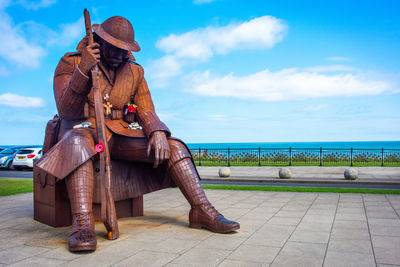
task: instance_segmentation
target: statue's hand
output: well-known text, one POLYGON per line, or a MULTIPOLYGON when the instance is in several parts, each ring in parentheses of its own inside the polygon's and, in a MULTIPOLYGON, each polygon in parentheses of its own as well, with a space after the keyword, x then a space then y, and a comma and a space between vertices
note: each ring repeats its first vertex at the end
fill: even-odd
POLYGON ((88 74, 92 67, 96 65, 96 64, 100 62, 100 46, 97 42, 87 46, 82 52, 81 61, 79 65, 79 69, 85 74, 88 74))
POLYGON ((151 150, 153 150, 155 155, 154 168, 156 168, 159 164, 168 159, 169 159, 170 155, 170 150, 167 139, 164 131, 155 131, 152 135, 149 142, 147 149, 147 155, 149 158, 151 150))

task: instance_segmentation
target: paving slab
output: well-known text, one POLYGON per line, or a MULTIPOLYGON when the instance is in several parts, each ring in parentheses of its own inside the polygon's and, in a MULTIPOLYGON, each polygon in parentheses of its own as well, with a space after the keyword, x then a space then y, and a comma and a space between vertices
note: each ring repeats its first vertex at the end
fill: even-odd
POLYGON ((328 242, 329 238, 329 233, 324 232, 320 232, 301 230, 296 230, 293 234, 289 240, 289 241, 298 242, 305 242, 318 243, 322 243, 324 244, 328 242))
POLYGON ((66 244, 71 227, 53 228, 32 220, 33 212, 32 193, 13 196, 0 197, 0 239, 0 266, 118 266, 310 266, 395 266, 400 264, 400 215, 394 207, 400 207, 400 196, 392 195, 310 193, 236 191, 222 190, 206 190, 207 196, 215 201, 215 205, 227 218, 239 220, 242 228, 236 232, 224 235, 201 229, 188 229, 188 214, 190 207, 178 189, 164 189, 144 196, 145 215, 141 217, 119 219, 121 237, 111 242, 105 238, 105 230, 102 223, 96 223, 96 231, 98 243, 97 250, 92 253, 70 253, 66 244))
POLYGON ((228 259, 238 260, 243 261, 251 261, 263 263, 271 263, 274 259, 275 257, 278 253, 280 249, 276 247, 263 246, 255 245, 243 245, 238 248, 230 255, 229 254, 228 259))
POLYGON ((57 259, 53 259, 45 258, 37 256, 34 256, 10 265, 7 266, 17 267, 36 266, 44 267, 48 267, 59 266, 65 264, 66 262, 62 260, 57 259))
POLYGON ((328 250, 329 252, 348 253, 358 253, 371 254, 373 253, 372 249, 372 245, 370 240, 348 239, 341 239, 333 238, 334 237, 330 238, 328 250))
POLYGON ((186 266, 193 266, 191 265, 200 266, 216 266, 222 262, 232 251, 219 249, 203 248, 198 248, 196 247, 192 249, 181 255, 170 263, 175 264, 186 266))
POLYGON ((142 267, 151 266, 163 266, 165 265, 175 258, 179 256, 179 254, 168 253, 164 252, 152 251, 143 250, 134 255, 127 258, 113 265, 113 266, 117 267, 130 266, 144 266, 142 267))
POLYGON ((287 255, 280 255, 282 254, 278 255, 274 261, 270 266, 273 267, 288 267, 292 266, 301 267, 317 267, 322 266, 322 259, 299 256, 287 255))
POLYGON ((222 267, 262 267, 269 266, 269 264, 268 263, 264 263, 248 261, 242 261, 236 260, 226 259, 219 265, 217 266, 222 267))
POLYGON ((376 262, 380 264, 400 265, 400 261, 399 248, 383 248, 378 247, 374 248, 375 258, 376 256, 376 262))
POLYGON ((324 262, 324 267, 329 267, 333 266, 337 267, 339 266, 354 267, 372 267, 376 266, 375 260, 373 254, 355 253, 346 253, 332 252, 328 251, 324 262))
POLYGON ((280 252, 280 256, 281 255, 302 256, 303 257, 320 259, 321 261, 323 260, 326 248, 326 244, 311 243, 301 242, 287 242, 284 246, 280 252))

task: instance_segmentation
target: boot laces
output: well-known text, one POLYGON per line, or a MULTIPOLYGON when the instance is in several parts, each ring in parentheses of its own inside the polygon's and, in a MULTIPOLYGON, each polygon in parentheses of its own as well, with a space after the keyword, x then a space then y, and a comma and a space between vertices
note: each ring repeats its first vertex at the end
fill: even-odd
POLYGON ((203 206, 209 213, 210 214, 211 214, 216 217, 218 217, 222 216, 222 217, 224 216, 220 213, 218 211, 211 203, 206 203, 208 204, 204 204, 203 206))
POLYGON ((90 219, 88 214, 77 214, 77 218, 76 218, 78 229, 79 230, 85 230, 89 228, 89 221, 90 219))
POLYGON ((94 236, 93 237, 93 233, 85 229, 84 229, 80 231, 78 236, 76 237, 75 238, 81 241, 86 242, 92 240, 94 236))
POLYGON ((75 239, 85 242, 92 240, 94 237, 93 232, 89 229, 90 227, 90 219, 89 214, 77 214, 75 215, 75 219, 77 226, 77 230, 78 231, 74 232, 79 234, 75 236, 75 239))

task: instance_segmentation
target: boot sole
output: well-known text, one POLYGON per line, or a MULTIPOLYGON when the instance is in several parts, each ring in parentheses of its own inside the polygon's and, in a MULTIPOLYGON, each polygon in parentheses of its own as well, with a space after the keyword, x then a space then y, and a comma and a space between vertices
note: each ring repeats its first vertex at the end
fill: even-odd
POLYGON ((190 224, 189 225, 190 228, 199 229, 206 229, 213 232, 218 233, 229 233, 240 229, 240 225, 235 226, 225 230, 221 231, 214 230, 209 227, 199 224, 192 224, 194 223, 190 224))
POLYGON ((92 251, 96 250, 96 245, 87 245, 85 246, 73 247, 69 247, 69 249, 71 252, 86 251, 92 251))

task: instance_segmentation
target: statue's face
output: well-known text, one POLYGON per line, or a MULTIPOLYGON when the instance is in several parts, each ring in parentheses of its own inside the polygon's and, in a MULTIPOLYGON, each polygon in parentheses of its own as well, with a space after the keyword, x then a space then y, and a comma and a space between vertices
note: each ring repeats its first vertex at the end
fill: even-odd
POLYGON ((114 46, 106 41, 102 39, 101 40, 101 45, 100 43, 101 51, 102 55, 101 55, 109 67, 113 68, 117 68, 124 60, 127 56, 128 52, 127 50, 124 50, 114 46))

